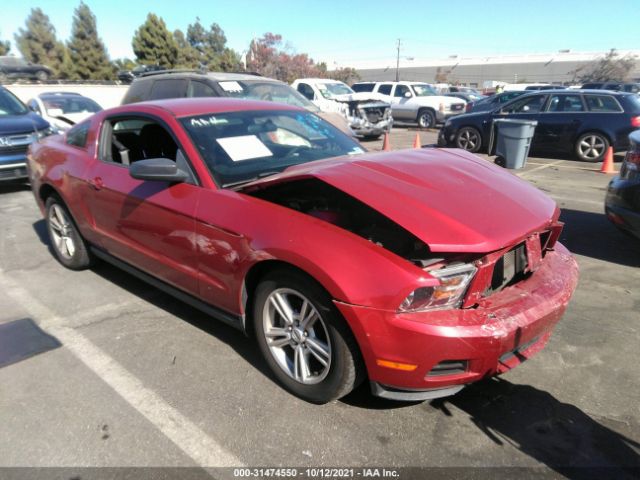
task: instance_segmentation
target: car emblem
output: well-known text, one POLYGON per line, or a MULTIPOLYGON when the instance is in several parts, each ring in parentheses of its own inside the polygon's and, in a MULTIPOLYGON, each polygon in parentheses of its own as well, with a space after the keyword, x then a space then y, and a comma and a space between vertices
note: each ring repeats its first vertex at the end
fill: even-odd
POLYGON ((10 139, 7 137, 0 137, 0 146, 10 146, 11 144, 10 139))

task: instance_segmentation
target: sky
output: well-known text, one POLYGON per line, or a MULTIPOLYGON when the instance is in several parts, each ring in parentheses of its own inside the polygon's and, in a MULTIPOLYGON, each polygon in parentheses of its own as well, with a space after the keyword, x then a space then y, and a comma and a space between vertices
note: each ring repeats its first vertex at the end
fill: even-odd
MULTIPOLYGON (((124 57, 134 58, 130 39, 150 11, 162 17, 171 31, 178 28, 184 31, 198 16, 206 27, 216 21, 224 30, 230 47, 241 53, 247 49, 252 38, 271 32, 280 34, 295 52, 309 54, 315 61, 325 61, 330 69, 365 62, 395 62, 397 39, 401 41, 400 55, 404 63, 414 58, 440 58, 452 55, 475 56, 556 52, 561 49, 583 52, 640 49, 637 25, 640 18, 640 0, 617 0, 611 15, 602 4, 596 9, 586 0, 539 0, 528 2, 513 0, 458 0, 454 2, 426 0, 365 0, 286 1, 282 0, 208 0, 156 0, 152 2, 129 0, 85 0, 97 18, 98 30, 112 59, 124 57)), ((70 34, 73 11, 80 0, 3 0, 0 22, 0 40, 12 40, 12 53, 18 53, 13 40, 14 33, 23 26, 31 8, 39 7, 50 17, 60 39, 67 40, 70 34)))

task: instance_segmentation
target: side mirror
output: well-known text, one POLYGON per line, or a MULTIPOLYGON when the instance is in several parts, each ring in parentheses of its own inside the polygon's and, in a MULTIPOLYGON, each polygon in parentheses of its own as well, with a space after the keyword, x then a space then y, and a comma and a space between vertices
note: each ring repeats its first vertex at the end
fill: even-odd
POLYGON ((412 96, 410 92, 405 92, 405 94, 403 96, 406 98, 410 98, 412 96))
POLYGON ((130 176, 136 179, 148 181, 158 181, 174 183, 180 183, 186 181, 188 177, 184 171, 179 170, 175 161, 165 158, 154 158, 152 159, 140 160, 131 164, 129 171, 130 176))
POLYGON ((526 105, 522 107, 522 111, 524 112, 528 112, 530 109, 531 108, 527 105, 526 105))

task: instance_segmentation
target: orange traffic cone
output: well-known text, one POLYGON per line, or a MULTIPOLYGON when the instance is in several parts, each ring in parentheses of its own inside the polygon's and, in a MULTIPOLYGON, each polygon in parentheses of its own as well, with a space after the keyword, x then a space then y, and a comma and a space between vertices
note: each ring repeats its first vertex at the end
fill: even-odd
POLYGON ((383 145, 382 151, 389 151, 391 150, 389 138, 389 133, 385 131, 383 145))
POLYGON ((413 147, 414 149, 418 149, 422 148, 422 146, 419 134, 417 132, 414 140, 413 147))
POLYGON ((614 167, 613 158, 613 151, 612 147, 608 147, 602 166, 600 173, 613 174, 617 173, 614 167))

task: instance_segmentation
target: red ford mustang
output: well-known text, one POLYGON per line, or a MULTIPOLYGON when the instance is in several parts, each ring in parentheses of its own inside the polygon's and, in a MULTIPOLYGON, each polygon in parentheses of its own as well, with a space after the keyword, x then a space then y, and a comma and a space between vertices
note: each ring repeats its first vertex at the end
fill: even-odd
POLYGON ((419 400, 454 394, 467 384, 512 369, 544 347, 577 285, 577 264, 558 240, 562 226, 556 204, 540 191, 507 172, 461 150, 426 149, 366 154, 356 142, 310 112, 281 104, 223 99, 191 99, 135 104, 100 112, 62 136, 51 137, 31 146, 29 173, 34 194, 46 219, 53 249, 62 265, 74 269, 87 268, 96 257, 119 266, 215 317, 254 335, 265 361, 283 386, 304 399, 320 404, 345 395, 366 378, 377 396, 402 400, 419 400))

